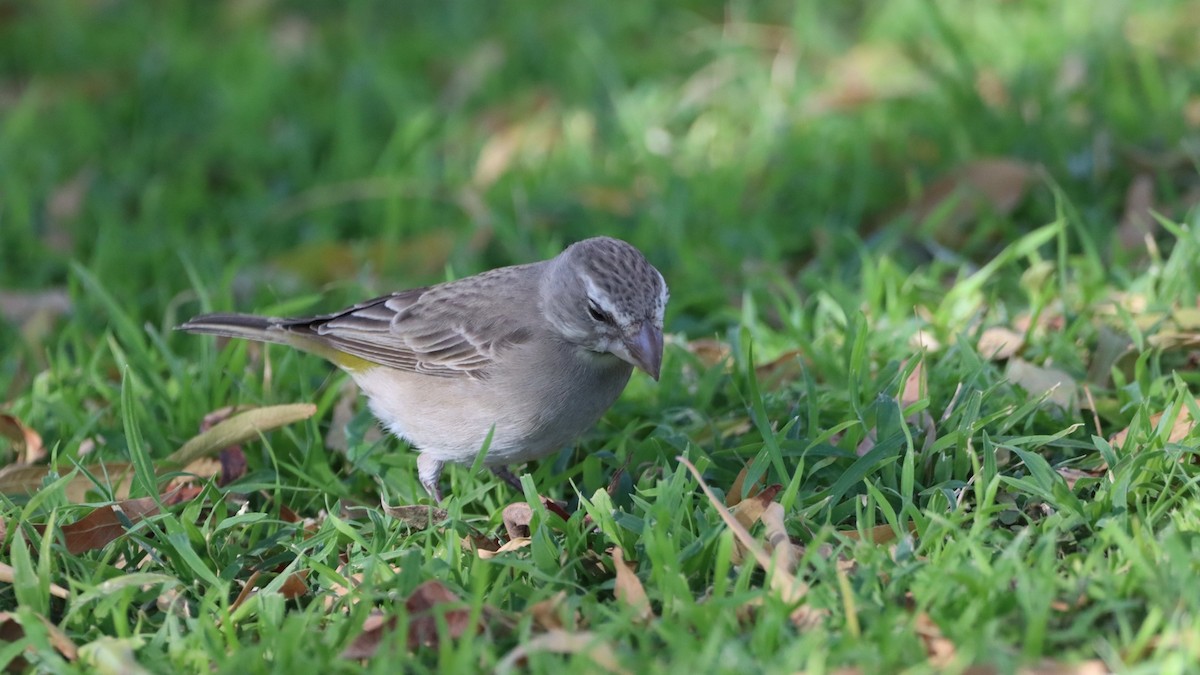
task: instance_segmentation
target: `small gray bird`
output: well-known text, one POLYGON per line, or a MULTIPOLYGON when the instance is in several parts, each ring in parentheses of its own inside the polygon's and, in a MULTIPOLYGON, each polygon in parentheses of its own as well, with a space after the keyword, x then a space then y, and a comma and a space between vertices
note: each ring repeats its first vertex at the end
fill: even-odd
POLYGON ((177 327, 181 330, 285 344, 325 357, 348 372, 367 396, 371 410, 391 432, 413 444, 420 452, 417 462, 420 481, 434 499, 442 501, 439 478, 445 463, 471 464, 491 435, 483 463, 520 491, 519 480, 505 467, 552 454, 592 426, 620 395, 636 366, 658 380, 663 352, 663 317, 669 294, 664 278, 634 246, 614 238, 597 237, 575 243, 551 260, 496 269, 456 281, 389 294, 332 314, 303 318, 272 318, 241 314, 200 315, 177 327))

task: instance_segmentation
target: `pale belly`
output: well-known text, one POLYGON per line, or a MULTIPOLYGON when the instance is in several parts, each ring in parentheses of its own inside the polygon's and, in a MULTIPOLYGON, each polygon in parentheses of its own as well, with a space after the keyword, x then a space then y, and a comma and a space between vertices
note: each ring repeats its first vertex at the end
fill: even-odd
POLYGON ((530 386, 515 386, 498 377, 487 380, 442 378, 399 371, 382 367, 351 374, 368 397, 372 411, 388 430, 413 444, 420 452, 440 461, 467 464, 473 463, 486 441, 488 448, 483 463, 494 466, 525 462, 557 452, 595 424, 620 394, 629 378, 630 370, 622 365, 570 377, 547 378, 551 385, 531 390, 530 386))

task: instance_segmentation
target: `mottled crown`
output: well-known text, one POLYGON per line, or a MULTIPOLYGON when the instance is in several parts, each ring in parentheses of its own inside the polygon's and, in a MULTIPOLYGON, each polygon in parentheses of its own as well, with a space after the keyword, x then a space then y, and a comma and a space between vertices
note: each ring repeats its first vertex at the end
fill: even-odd
POLYGON ((578 271, 591 297, 622 326, 652 318, 660 325, 669 293, 662 275, 652 266, 638 249, 624 241, 607 237, 596 237, 577 242, 564 251, 563 256, 567 257, 571 266, 578 271))

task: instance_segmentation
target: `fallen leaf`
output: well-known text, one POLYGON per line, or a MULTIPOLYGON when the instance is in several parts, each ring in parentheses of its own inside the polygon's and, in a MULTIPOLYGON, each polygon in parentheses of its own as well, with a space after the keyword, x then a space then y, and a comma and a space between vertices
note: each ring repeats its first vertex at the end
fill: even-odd
POLYGON ((310 570, 306 569, 301 569, 289 574, 279 588, 279 593, 284 597, 290 600, 306 595, 309 590, 306 580, 309 574, 310 570))
POLYGON ((761 387, 765 390, 774 390, 782 385, 795 380, 802 376, 804 369, 810 365, 810 361, 800 349, 787 351, 769 362, 755 366, 755 373, 761 387))
MULTIPOLYGON (((1186 406, 1182 406, 1168 434, 1167 443, 1176 443, 1186 438, 1196 426, 1196 422, 1191 416, 1190 409, 1186 406)), ((1132 450, 1125 447, 1131 429, 1127 427, 1112 436, 1109 441, 1113 447, 1126 451, 1132 450)), ((1160 424, 1164 413, 1160 412, 1152 415, 1150 419, 1150 427, 1157 428, 1160 424)), ((1200 404, 1200 399, 1195 400, 1200 404)))
POLYGON ((685 348, 697 358, 702 365, 711 368, 726 361, 732 355, 729 346, 724 342, 711 338, 700 338, 686 343, 685 348))
POLYGON ((1097 471, 1088 471, 1070 467, 1060 467, 1056 467, 1056 472, 1063 477, 1067 484, 1069 489, 1073 489, 1078 481, 1084 479, 1091 479, 1103 475, 1104 469, 1097 471))
POLYGON ((629 672, 620 666, 613 647, 596 634, 587 631, 574 633, 560 630, 553 630, 541 635, 534 637, 511 650, 496 666, 496 674, 501 675, 514 672, 520 664, 531 654, 545 652, 560 654, 586 654, 589 665, 610 673, 624 674, 629 672))
POLYGON ((376 609, 371 611, 364 621, 362 630, 347 646, 341 653, 341 658, 354 660, 370 658, 376 654, 384 636, 395 629, 397 622, 397 616, 387 616, 380 610, 376 609))
MULTIPOLYGON (((759 492, 759 488, 766 483, 766 473, 761 474, 755 485, 751 486, 744 496, 743 493, 744 483, 751 465, 748 463, 742 467, 726 495, 725 505, 731 508, 738 505, 745 499, 752 497, 759 492)), ((750 523, 745 525, 749 527, 750 523)))
MULTIPOLYGON (((773 485, 753 497, 741 501, 732 509, 731 514, 738 523, 748 531, 759 521, 767 507, 782 488, 782 485, 773 485)), ((739 538, 735 536, 732 562, 738 565, 742 564, 747 550, 742 544, 739 538)))
MULTIPOLYGON (((176 471, 220 450, 257 438, 264 432, 289 423, 305 419, 315 413, 316 406, 309 404, 292 404, 253 409, 233 416, 190 440, 174 453, 158 463, 158 472, 163 473, 176 471)), ((28 466, 6 466, 0 470, 0 494, 28 494, 38 491, 51 473, 66 473, 69 469, 60 472, 59 467, 32 465, 28 466)), ((121 500, 128 498, 134 472, 131 464, 114 462, 88 465, 87 469, 108 488, 116 499, 121 500)), ((88 476, 80 472, 64 486, 64 492, 69 502, 83 503, 95 485, 88 476)))
POLYGON ((482 548, 476 548, 476 554, 482 559, 490 559, 500 555, 525 548, 531 544, 531 538, 517 538, 509 541, 493 551, 482 548))
POLYGON ((822 115, 856 109, 876 102, 905 97, 916 93, 926 86, 927 79, 898 45, 884 43, 855 45, 829 65, 823 85, 809 97, 807 112, 811 115, 822 115))
MULTIPOLYGON (((44 616, 37 613, 36 617, 46 632, 49 642, 66 660, 73 662, 78 659, 79 651, 74 642, 56 625, 44 616)), ((17 612, 0 612, 0 643, 11 643, 22 639, 26 636, 26 631, 17 612)), ((23 657, 18 656, 8 663, 8 670, 13 672, 22 671, 29 666, 23 657)))
POLYGON ((478 631, 480 626, 472 623, 469 610, 462 601, 441 582, 436 580, 431 580, 423 583, 414 590, 405 603, 409 615, 408 634, 408 649, 414 649, 419 646, 434 647, 438 644, 437 620, 435 610, 442 610, 447 629, 447 638, 456 639, 473 630, 478 631))
POLYGON ((527 610, 533 620, 534 625, 544 631, 559 630, 566 628, 562 620, 562 611, 566 604, 567 595, 565 591, 560 590, 550 597, 529 606, 527 610))
POLYGON ((180 618, 189 619, 193 618, 191 608, 185 597, 184 593, 177 588, 169 587, 163 590, 156 598, 156 608, 161 612, 173 615, 180 618))
POLYGON ((618 546, 614 546, 610 551, 616 572, 614 595, 618 601, 633 610, 635 621, 644 623, 652 620, 654 616, 649 599, 640 580, 634 572, 625 561, 622 549, 618 546))
POLYGON ((158 502, 152 497, 144 497, 138 499, 126 500, 96 508, 82 518, 61 528, 67 551, 74 555, 101 548, 126 533, 124 521, 134 524, 159 512, 158 502))
POLYGON ((1102 660, 1093 659, 1072 664, 1046 660, 1034 666, 1028 666, 1020 668, 1016 671, 1018 675, 1111 675, 1112 672, 1102 660))
POLYGON ((529 538, 531 534, 530 529, 533 513, 528 503, 524 502, 518 502, 506 506, 502 513, 503 522, 510 540, 529 538))
MULTIPOLYGON (((734 533, 739 542, 752 554, 759 566, 769 574, 769 584, 785 603, 798 605, 791 615, 794 624, 801 628, 811 627, 823 618, 823 613, 799 604, 808 593, 808 585, 794 577, 791 572, 776 565, 772 557, 753 537, 746 528, 724 506, 704 480, 698 469, 685 457, 681 455, 675 458, 692 473, 703 491, 727 525, 734 533)), ((772 502, 768 507, 779 505, 772 502)))
POLYGON ((391 506, 383 502, 381 497, 381 508, 386 515, 402 522, 411 528, 419 530, 428 529, 447 520, 449 516, 448 510, 428 505, 407 505, 391 506))
POLYGON ((1057 368, 1038 366, 1019 358, 1013 358, 1008 363, 1006 377, 1009 381, 1021 387, 1033 397, 1046 396, 1045 401, 1058 406, 1068 412, 1079 412, 1078 394, 1078 385, 1071 375, 1057 368))
POLYGON ((166 465, 185 466, 199 458, 216 453, 222 449, 259 438, 265 432, 285 425, 310 418, 318 408, 312 404, 303 403, 271 406, 253 409, 238 413, 218 423, 191 439, 163 461, 166 465))
POLYGON ((947 668, 954 661, 956 654, 956 649, 953 643, 945 637, 936 623, 925 612, 919 612, 914 619, 914 629, 922 641, 930 665, 937 669, 947 668))
POLYGON ((1122 217, 1117 227, 1117 240, 1124 251, 1138 251, 1144 249, 1146 237, 1153 236, 1157 224, 1152 212, 1156 207, 1154 197, 1154 177, 1147 173, 1141 173, 1133 178, 1126 192, 1124 210, 1122 217))
POLYGON ((973 161, 959 167, 931 184, 917 201, 904 211, 919 224, 938 216, 936 239, 944 246, 953 247, 965 244, 970 229, 966 226, 988 212, 1004 216, 1010 213, 1023 201, 1035 172, 1032 166, 1020 161, 1004 158, 986 158, 973 161))
POLYGON ((569 521, 571 516, 566 510, 562 504, 548 497, 542 496, 541 499, 543 507, 549 512, 552 513, 560 518, 564 521, 569 521))
POLYGON ((1024 347, 1024 335, 1011 329, 1000 326, 993 326, 984 330, 977 341, 976 349, 980 356, 991 361, 1006 361, 1014 357, 1024 347))
MULTIPOLYGON (((41 489, 46 478, 52 473, 58 473, 55 467, 40 465, 29 465, 25 466, 10 466, 0 469, 0 493, 9 494, 32 494, 41 489)), ((123 499, 128 497, 133 478, 133 466, 127 463, 115 462, 88 465, 88 470, 108 488, 116 499, 123 499)), ((96 487, 92 479, 80 472, 64 485, 64 494, 70 503, 81 503, 87 501, 88 492, 96 487)))
POLYGON ((9 465, 36 463, 45 457, 46 453, 41 436, 34 429, 22 423, 15 415, 0 413, 0 437, 8 439, 11 443, 16 455, 9 465))
MULTIPOLYGON (((877 545, 883 545, 888 544, 896 540, 896 534, 894 530, 890 525, 885 524, 873 527, 867 530, 865 536, 857 530, 844 530, 837 533, 841 536, 853 540, 858 540, 869 541, 877 545)), ((906 530, 911 533, 916 531, 916 524, 910 521, 906 523, 906 530)))

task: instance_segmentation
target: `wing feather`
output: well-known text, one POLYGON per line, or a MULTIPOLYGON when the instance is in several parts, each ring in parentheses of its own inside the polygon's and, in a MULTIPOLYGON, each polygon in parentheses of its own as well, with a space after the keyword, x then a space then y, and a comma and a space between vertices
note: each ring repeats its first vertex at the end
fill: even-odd
POLYGON ((529 290, 520 282, 522 270, 530 265, 495 270, 456 282, 398 292, 366 301, 337 313, 282 321, 282 328, 316 340, 333 348, 373 363, 412 372, 444 377, 486 378, 498 355, 506 349, 530 340, 533 333, 519 318, 503 311, 503 304, 493 301, 498 289, 506 288, 516 293, 529 290))

